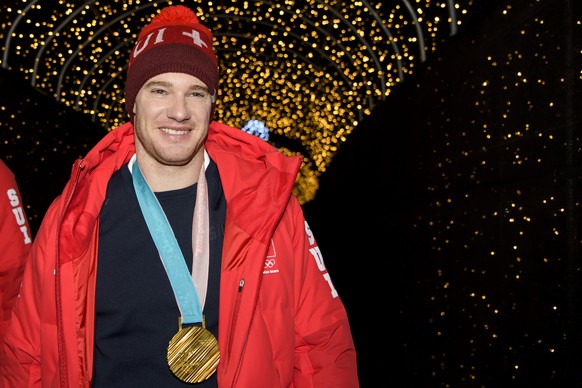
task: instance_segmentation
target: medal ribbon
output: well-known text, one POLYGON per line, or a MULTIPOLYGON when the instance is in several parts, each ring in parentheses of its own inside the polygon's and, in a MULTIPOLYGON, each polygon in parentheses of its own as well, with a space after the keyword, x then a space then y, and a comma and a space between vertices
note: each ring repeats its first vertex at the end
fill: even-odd
POLYGON ((129 164, 133 179, 133 183, 141 210, 171 284, 182 317, 181 322, 185 324, 203 323, 202 307, 205 301, 208 276, 209 254, 209 237, 208 196, 205 175, 205 168, 207 156, 205 152, 205 160, 201 167, 198 183, 193 221, 193 248, 194 256, 192 276, 190 276, 184 257, 162 207, 144 178, 134 155, 129 164), (194 280, 195 276, 198 281, 194 280))

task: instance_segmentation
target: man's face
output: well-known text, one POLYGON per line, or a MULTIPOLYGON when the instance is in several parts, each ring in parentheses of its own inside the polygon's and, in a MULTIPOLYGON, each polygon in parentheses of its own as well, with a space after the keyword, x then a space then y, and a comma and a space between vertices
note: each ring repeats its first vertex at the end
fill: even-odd
POLYGON ((163 73, 148 80, 138 92, 133 109, 137 152, 144 151, 151 157, 161 164, 172 166, 182 166, 188 164, 203 146, 207 136, 212 104, 210 91, 202 81, 195 77, 184 73, 163 73))

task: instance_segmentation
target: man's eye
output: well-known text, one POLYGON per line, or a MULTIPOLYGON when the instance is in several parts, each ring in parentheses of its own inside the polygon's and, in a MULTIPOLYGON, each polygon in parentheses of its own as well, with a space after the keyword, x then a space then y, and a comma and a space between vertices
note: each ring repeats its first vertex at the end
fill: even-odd
POLYGON ((206 97, 206 93, 198 91, 194 92, 193 93, 192 91, 191 96, 197 98, 202 98, 206 97))
POLYGON ((164 94, 166 93, 165 90, 161 89, 153 89, 152 88, 151 93, 156 94, 164 94))

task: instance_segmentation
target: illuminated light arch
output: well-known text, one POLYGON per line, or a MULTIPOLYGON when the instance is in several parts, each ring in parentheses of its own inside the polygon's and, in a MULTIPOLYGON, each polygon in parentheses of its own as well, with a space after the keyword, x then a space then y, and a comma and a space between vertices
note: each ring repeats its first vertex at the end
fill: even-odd
POLYGON ((417 34, 419 45, 419 54, 422 62, 426 61, 426 55, 424 41, 424 35, 419 21, 416 13, 408 0, 402 0, 413 20, 417 34))
MULTIPOLYGON (((110 23, 106 24, 82 44, 75 50, 71 54, 65 61, 59 74, 55 96, 59 101, 61 94, 61 88, 64 80, 65 74, 73 60, 76 58, 80 51, 91 43, 95 38, 100 36, 104 32, 108 30, 113 23, 124 19, 127 15, 133 12, 129 11, 113 19, 110 23)), ((39 50, 39 55, 42 54, 39 50)), ((37 63, 41 61, 36 61, 37 63)), ((46 47, 46 45, 42 48, 46 47)))
POLYGON ((2 67, 8 69, 8 57, 10 50, 11 40, 14 33, 21 21, 26 15, 33 5, 35 5, 38 0, 32 0, 22 11, 14 20, 11 24, 9 29, 6 35, 7 35, 4 46, 4 51, 3 56, 2 67))
MULTIPOLYGON (((463 15, 461 2, 469 4, 473 0, 414 0, 395 0, 388 6, 386 1, 356 0, 297 0, 292 2, 219 0, 210 3, 199 0, 186 4, 202 12, 201 21, 210 26, 219 43, 217 47, 221 69, 230 90, 223 95, 225 103, 216 110, 226 124, 238 126, 253 116, 259 116, 273 132, 273 143, 287 138, 293 149, 287 151, 302 154, 305 164, 304 174, 316 180, 354 129, 405 77, 412 74, 418 57, 424 63, 428 53, 440 43, 438 33, 456 34, 457 15, 463 15), (251 96, 245 88, 245 82, 260 82, 249 87, 258 89, 251 96), (267 71, 272 79, 264 80, 259 74, 267 71), (255 61, 260 63, 261 69, 255 67, 255 61), (446 22, 449 29, 440 29, 446 22)), ((70 0, 58 0, 43 4, 38 0, 2 0, 17 7, 0 15, 5 31, 0 30, 0 41, 4 41, 1 67, 22 71, 30 84, 64 104, 89 115, 91 119, 109 128, 125 117, 122 92, 128 54, 140 28, 150 20, 157 9, 168 4, 182 4, 185 0, 116 1, 92 0, 75 3, 70 0)), ((304 199, 312 196, 317 188, 304 188, 304 199)))

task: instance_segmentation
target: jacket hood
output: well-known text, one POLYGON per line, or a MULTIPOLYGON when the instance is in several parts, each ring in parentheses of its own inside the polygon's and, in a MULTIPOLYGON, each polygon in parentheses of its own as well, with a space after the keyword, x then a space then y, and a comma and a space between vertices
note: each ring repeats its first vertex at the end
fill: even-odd
POLYGON ((71 176, 61 195, 61 200, 53 203, 61 205, 62 219, 58 233, 61 237, 59 247, 61 263, 73 260, 81 255, 87 247, 99 215, 106 193, 108 182, 111 175, 127 162, 135 152, 133 126, 130 122, 112 130, 88 152, 84 158, 76 160, 73 166, 71 176))
MULTIPOLYGON (((277 224, 291 195, 295 180, 301 164, 301 158, 297 156, 286 156, 265 141, 243 131, 214 121, 210 125, 205 147, 210 156, 217 164, 227 203, 227 213, 243 225, 245 232, 265 243, 277 224), (254 212, 245 212, 250 206, 261 210, 270 217, 256 217, 254 212)), ((83 253, 89 242, 105 198, 108 183, 111 176, 132 158, 135 153, 134 129, 133 124, 128 122, 112 130, 88 152, 86 156, 74 163, 72 175, 63 192, 61 201, 55 201, 62 205, 62 221, 60 227, 61 241, 61 263, 74 259, 83 253)))
POLYGON ((297 156, 287 156, 260 138, 242 131, 214 121, 210 127, 206 147, 209 154, 217 164, 227 203, 227 212, 246 233, 263 242, 267 243, 282 215, 287 203, 292 195, 292 191, 301 163, 301 158, 297 156), (256 213, 248 211, 249 208, 260 209, 268 217, 256 217, 256 213))

